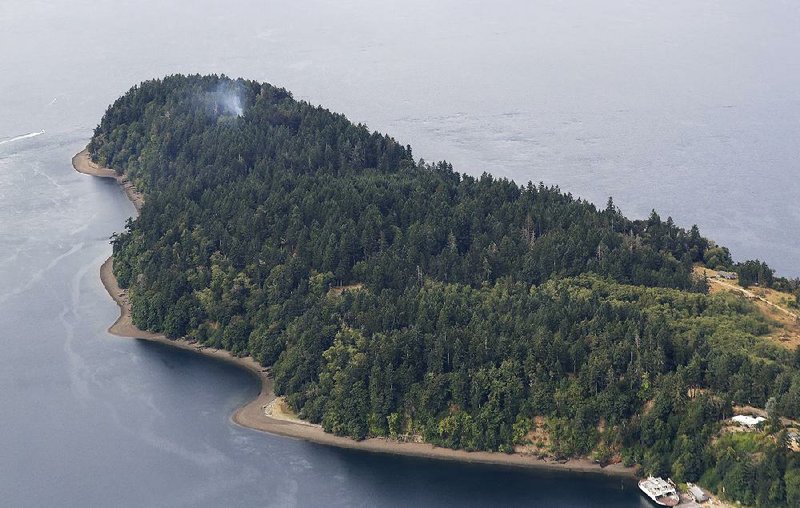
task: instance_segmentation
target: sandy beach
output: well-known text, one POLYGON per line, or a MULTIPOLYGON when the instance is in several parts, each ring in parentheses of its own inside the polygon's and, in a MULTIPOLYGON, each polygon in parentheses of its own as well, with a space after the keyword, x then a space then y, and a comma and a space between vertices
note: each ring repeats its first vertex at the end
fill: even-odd
MULTIPOLYGON (((437 447, 429 444, 400 442, 384 438, 372 438, 359 441, 326 433, 320 426, 298 420, 279 411, 266 412, 275 405, 276 397, 268 369, 263 367, 251 357, 236 357, 227 351, 203 346, 186 340, 171 340, 162 335, 140 330, 132 323, 129 303, 126 291, 120 288, 113 274, 113 259, 109 258, 101 266, 100 274, 104 287, 120 308, 120 316, 108 331, 116 336, 152 341, 187 350, 234 364, 250 372, 258 378, 261 384, 259 395, 232 415, 232 421, 241 426, 278 435, 306 440, 326 445, 381 453, 394 454, 476 463, 484 463, 527 468, 557 470, 631 477, 635 477, 635 469, 617 463, 603 467, 588 459, 574 459, 564 462, 542 459, 530 455, 489 452, 470 452, 437 447)), ((73 165, 77 172, 94 176, 116 179, 123 187, 138 211, 144 202, 143 197, 124 176, 119 176, 111 169, 100 167, 90 160, 87 150, 83 150, 73 158, 73 165)))
POLYGON ((127 196, 138 212, 144 203, 144 197, 124 175, 119 175, 112 169, 101 167, 91 160, 88 149, 84 149, 73 157, 72 162, 74 169, 80 173, 103 178, 111 178, 116 180, 124 190, 127 196))

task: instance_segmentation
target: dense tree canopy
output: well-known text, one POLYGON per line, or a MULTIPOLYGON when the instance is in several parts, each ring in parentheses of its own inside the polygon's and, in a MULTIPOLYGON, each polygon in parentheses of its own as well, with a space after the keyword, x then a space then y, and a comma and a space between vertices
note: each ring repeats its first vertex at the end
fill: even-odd
MULTIPOLYGON (((759 339, 771 326, 750 304, 725 295, 707 296, 705 282, 692 276, 693 263, 733 267, 729 252, 702 237, 696 226, 687 231, 653 212, 647 220, 627 220, 610 200, 604 210, 544 184, 521 185, 486 174, 476 177, 456 173, 449 164, 414 162, 411 148, 267 84, 215 76, 173 76, 136 85, 108 109, 88 146, 94 159, 127 175, 147 197, 140 216, 113 238, 116 277, 129 291, 136 325, 174 337, 187 336, 273 366, 276 388, 303 417, 322 424, 327 431, 354 437, 414 435, 444 447, 509 451, 526 443, 538 417, 546 419, 554 456, 609 455, 613 453, 652 472, 734 488, 737 498, 767 505, 781 503, 800 492, 797 470, 781 445, 761 457, 712 445, 712 438, 734 402, 764 406, 772 397, 774 410, 787 417, 800 415, 800 377, 793 371, 794 356, 759 339)), ((773 272, 759 265, 754 269, 759 280, 773 272)))

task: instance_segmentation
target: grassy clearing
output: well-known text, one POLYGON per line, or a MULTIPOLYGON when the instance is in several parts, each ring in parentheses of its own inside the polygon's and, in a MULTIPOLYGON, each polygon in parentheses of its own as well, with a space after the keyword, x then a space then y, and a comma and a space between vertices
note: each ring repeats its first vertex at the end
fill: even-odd
POLYGON ((791 306, 793 295, 768 288, 755 287, 745 288, 739 285, 737 280, 730 280, 719 278, 717 271, 698 265, 694 270, 697 276, 707 276, 709 284, 709 289, 712 294, 724 292, 734 294, 753 303, 766 318, 772 323, 774 328, 772 332, 766 336, 767 339, 783 347, 793 350, 800 345, 800 312, 791 306))

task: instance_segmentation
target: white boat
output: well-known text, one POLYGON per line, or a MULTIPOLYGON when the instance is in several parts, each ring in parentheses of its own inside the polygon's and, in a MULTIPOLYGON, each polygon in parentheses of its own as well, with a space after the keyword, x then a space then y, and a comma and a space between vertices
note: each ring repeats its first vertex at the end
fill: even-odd
POLYGON ((640 489, 655 503, 661 506, 675 506, 681 501, 672 482, 659 477, 650 477, 640 480, 638 484, 640 489))

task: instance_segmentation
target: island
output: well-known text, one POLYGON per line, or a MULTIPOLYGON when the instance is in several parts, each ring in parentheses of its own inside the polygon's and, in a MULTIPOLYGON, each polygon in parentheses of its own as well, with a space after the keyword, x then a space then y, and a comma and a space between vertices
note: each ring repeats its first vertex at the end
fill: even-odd
POLYGON ((696 225, 687 230, 653 212, 645 220, 628 220, 610 198, 603 209, 552 186, 459 174, 449 163, 415 160, 410 147, 268 84, 222 76, 175 75, 138 84, 108 108, 86 149, 72 160, 77 171, 118 180, 139 212, 112 240, 113 256, 101 268, 102 281, 122 311, 111 333, 164 342, 236 363, 260 377, 260 396, 234 414, 236 423, 268 432, 366 450, 535 467, 553 467, 627 475, 670 476, 680 483, 695 482, 733 501, 762 506, 800 503, 800 460, 795 451, 800 417, 800 282, 778 276, 762 261, 734 262, 729 250, 702 236, 696 225), (755 426, 738 425, 731 418, 748 413, 762 418, 755 426))

